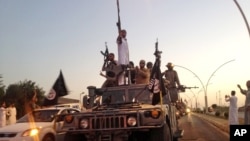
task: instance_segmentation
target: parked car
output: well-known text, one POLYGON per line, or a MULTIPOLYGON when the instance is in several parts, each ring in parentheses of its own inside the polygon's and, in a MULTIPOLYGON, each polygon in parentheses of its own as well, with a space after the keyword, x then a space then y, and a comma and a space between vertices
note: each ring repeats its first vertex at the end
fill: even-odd
POLYGON ((58 125, 55 127, 59 128, 62 127, 64 114, 71 113, 78 113, 81 111, 75 108, 65 107, 54 107, 52 108, 47 108, 34 110, 33 112, 29 113, 22 117, 14 124, 10 125, 0 128, 0 141, 50 141, 54 141, 58 140, 58 135, 57 135, 55 130, 54 129, 54 124, 58 125), (58 118, 55 118, 57 114, 58 116, 59 114, 58 118))
POLYGON ((81 104, 79 103, 69 103, 65 104, 61 104, 54 106, 57 107, 67 107, 74 108, 79 110, 83 110, 81 104))

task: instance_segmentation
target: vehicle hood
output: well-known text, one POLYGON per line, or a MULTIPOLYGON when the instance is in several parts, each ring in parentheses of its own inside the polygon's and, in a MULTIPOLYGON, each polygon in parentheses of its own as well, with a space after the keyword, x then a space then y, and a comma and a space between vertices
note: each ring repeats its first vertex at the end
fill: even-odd
POLYGON ((10 125, 8 125, 4 127, 0 128, 0 133, 7 132, 20 132, 33 128, 42 128, 52 126, 54 125, 50 122, 43 122, 29 123, 25 122, 27 123, 18 123, 10 125))
MULTIPOLYGON (((121 111, 129 109, 131 110, 135 109, 136 111, 136 109, 147 108, 161 108, 162 106, 160 105, 144 104, 133 105, 125 104, 120 104, 119 106, 115 105, 107 107, 103 106, 104 107, 100 107, 97 109, 88 109, 84 112, 86 113, 90 113, 94 111, 104 111, 108 110, 110 111, 117 110, 121 111)), ((167 107, 167 105, 162 105, 164 106, 162 107, 167 107)))

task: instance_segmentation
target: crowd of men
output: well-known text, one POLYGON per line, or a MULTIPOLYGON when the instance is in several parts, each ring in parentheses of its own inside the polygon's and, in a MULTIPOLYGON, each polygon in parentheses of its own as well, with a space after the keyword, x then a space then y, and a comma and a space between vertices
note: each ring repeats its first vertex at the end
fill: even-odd
POLYGON ((10 103, 8 107, 6 109, 6 104, 3 100, 3 102, 1 102, 0 109, 0 128, 6 126, 6 125, 10 125, 16 123, 16 108, 14 104, 15 103, 10 103))
MULTIPOLYGON (((123 30, 120 31, 116 41, 118 50, 118 60, 115 59, 115 54, 113 53, 109 53, 106 57, 104 61, 100 75, 105 77, 106 79, 107 80, 103 83, 102 87, 109 87, 121 85, 132 84, 149 84, 150 82, 150 75, 153 67, 153 63, 150 61, 146 62, 146 60, 142 59, 139 62, 139 64, 135 66, 133 60, 132 62, 129 58, 129 49, 127 40, 126 35, 127 37, 127 31, 123 29, 123 30), (104 70, 105 74, 102 72, 104 70)), ((177 72, 173 69, 175 67, 174 66, 170 61, 166 66, 167 68, 168 69, 161 73, 161 75, 164 79, 164 82, 165 86, 168 90, 171 98, 171 102, 175 102, 179 100, 178 88, 181 87, 181 86, 177 72)))

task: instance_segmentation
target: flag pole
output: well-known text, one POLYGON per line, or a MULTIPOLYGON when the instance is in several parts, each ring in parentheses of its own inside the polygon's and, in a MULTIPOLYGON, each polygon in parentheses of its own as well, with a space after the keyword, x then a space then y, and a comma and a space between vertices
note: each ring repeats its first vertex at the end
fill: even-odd
MULTIPOLYGON (((161 73, 159 70, 159 78, 160 82, 159 80, 160 92, 160 99, 161 109, 163 109, 163 115, 165 115, 165 111, 166 113, 165 108, 163 108, 163 103, 162 90, 162 86, 161 88, 162 83, 163 83, 161 78, 162 76, 161 77, 161 73)), ((160 61, 161 56, 160 53, 162 53, 158 51, 159 67, 161 67, 161 59, 160 61)), ((158 38, 157 40, 157 48, 158 46, 158 38)))

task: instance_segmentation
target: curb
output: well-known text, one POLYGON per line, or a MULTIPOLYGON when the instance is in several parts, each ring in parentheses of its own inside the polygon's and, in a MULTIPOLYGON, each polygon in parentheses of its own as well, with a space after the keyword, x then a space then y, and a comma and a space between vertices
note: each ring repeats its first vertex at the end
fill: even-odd
POLYGON ((216 117, 208 116, 210 115, 201 114, 191 113, 194 115, 202 119, 207 121, 218 128, 225 132, 229 133, 230 132, 229 127, 227 120, 221 119, 217 119, 216 117))

